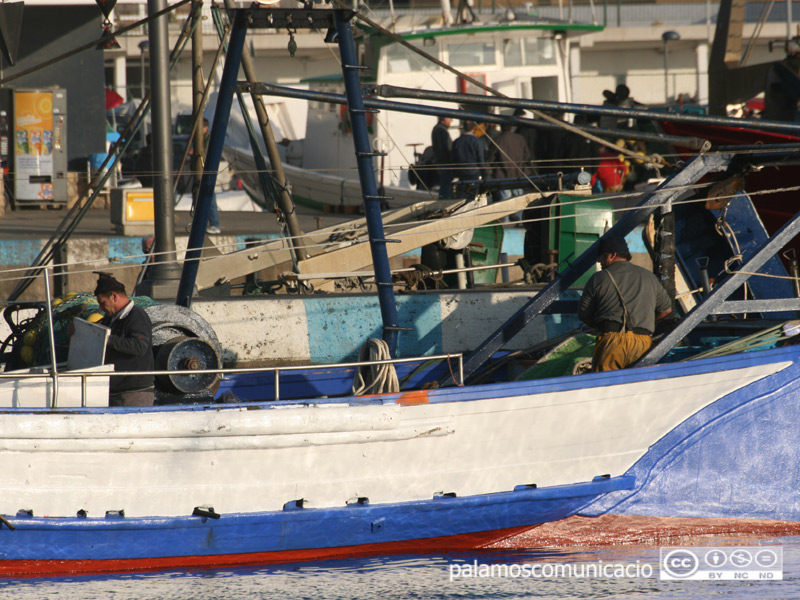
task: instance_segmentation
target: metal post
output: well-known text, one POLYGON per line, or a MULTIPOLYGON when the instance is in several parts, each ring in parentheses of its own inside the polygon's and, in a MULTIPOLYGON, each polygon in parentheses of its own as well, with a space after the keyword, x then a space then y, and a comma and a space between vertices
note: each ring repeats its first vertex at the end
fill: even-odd
POLYGON ((176 300, 176 304, 186 307, 190 306, 195 284, 202 248, 205 238, 211 200, 213 195, 229 117, 246 35, 246 13, 240 10, 235 13, 234 22, 223 72, 220 84, 214 118, 210 131, 209 144, 192 225, 176 300))
POLYGON ((58 393, 58 373, 54 334, 53 312, 53 308, 51 296, 50 275, 50 271, 49 267, 45 267, 44 272, 44 280, 46 296, 46 301, 48 317, 48 331, 52 369, 53 385, 53 391, 52 408, 57 407, 58 393))
POLYGON ((383 340, 387 343, 391 357, 395 358, 398 335, 398 319, 381 214, 381 199, 378 194, 370 144, 360 80, 358 73, 358 64, 351 26, 340 9, 334 9, 334 17, 337 32, 347 99, 352 127, 366 220, 369 233, 369 240, 373 261, 383 324, 383 340))
POLYGON ((665 104, 669 104, 669 97, 668 74, 668 42, 665 36, 663 39, 663 59, 664 81, 664 100, 665 104))
MULTIPOLYGON (((168 28, 168 15, 164 14, 151 22, 149 32, 152 135, 153 143, 155 234, 155 253, 160 259, 153 264, 150 282, 150 295, 154 297, 165 297, 165 286, 173 288, 169 293, 174 293, 174 285, 178 278, 179 271, 175 247, 174 224, 174 200, 172 178, 172 131, 170 98, 168 28)), ((151 15, 166 9, 166 0, 148 0, 148 10, 151 15)))
MULTIPOLYGON (((669 94, 668 71, 668 42, 680 40, 680 36, 678 32, 670 30, 662 33, 663 49, 664 82, 665 105, 669 103, 669 94)), ((677 96, 677 87, 674 95, 677 96)))
POLYGON ((800 267, 798 264, 798 260, 794 248, 792 248, 782 254, 789 262, 789 270, 792 281, 793 290, 795 298, 800 298, 800 267))
MULTIPOLYGON (((612 116, 630 119, 662 120, 672 122, 681 122, 708 125, 721 125, 739 128, 750 127, 795 135, 800 135, 800 124, 786 122, 736 118, 724 116, 704 116, 676 113, 663 110, 652 110, 632 109, 577 103, 566 103, 545 101, 526 98, 495 97, 475 94, 465 94, 408 88, 383 84, 375 87, 370 92, 386 98, 404 98, 432 100, 439 102, 450 102, 462 105, 476 105, 564 112, 589 115, 612 116)), ((288 96, 294 92, 281 86, 265 85, 265 92, 288 96)), ((504 121, 517 124, 537 124, 536 120, 526 119, 516 120, 503 116, 498 122, 504 121)), ((291 96, 317 100, 326 96, 322 94, 303 96, 299 95, 291 96)), ((385 107, 368 98, 367 107, 373 103, 380 108, 385 107)), ((454 114, 454 110, 444 111, 440 110, 438 114, 454 114)), ((403 110, 403 108, 392 109, 390 105, 385 105, 387 110, 403 110)), ((488 121, 490 117, 501 117, 498 115, 484 115, 488 121)), ((677 32, 666 32, 677 36, 673 41, 679 39, 677 32)), ((327 95, 331 100, 335 95, 327 95)), ((600 130, 609 133, 610 130, 600 130)))
MULTIPOLYGON (((203 104, 205 83, 203 69, 203 37, 201 24, 203 0, 193 0, 192 6, 193 16, 196 22, 192 37, 192 84, 193 114, 195 119, 203 119, 203 104)), ((192 168, 196 185, 199 186, 205 153, 204 134, 202 125, 195 127, 193 140, 194 152, 192 160, 192 168)))
MULTIPOLYGON (((142 100, 144 100, 146 94, 145 87, 146 89, 145 52, 149 48, 149 43, 146 39, 140 42, 138 46, 140 50, 140 91, 142 100)), ((142 147, 146 145, 147 126, 145 121, 143 121, 140 132, 141 134, 141 141, 142 147)))
MULTIPOLYGON (((709 258, 707 257, 701 257, 695 260, 700 271, 700 275, 703 291, 704 299, 709 297, 712 291, 708 270, 709 258)), ((717 320, 714 314, 708 316, 709 321, 713 322, 717 320)))
MULTIPOLYGON (((450 116, 454 118, 465 119, 494 123, 507 123, 553 130, 564 130, 561 125, 549 123, 540 119, 525 119, 508 115, 489 113, 413 103, 405 103, 369 98, 364 98, 364 107, 385 110, 389 110, 434 116, 450 116)), ((258 89, 260 93, 337 104, 346 104, 346 98, 340 94, 303 90, 261 82, 255 85, 242 86, 251 89, 258 89)), ((479 96, 471 94, 458 94, 402 89, 409 94, 403 97, 416 97, 430 99, 459 102, 453 98, 460 96, 465 98, 467 102, 484 105, 511 106, 517 105, 524 108, 529 104, 544 104, 540 101, 500 99, 496 102, 490 96, 479 96), (481 101, 488 98, 488 102, 481 101)), ((672 144, 697 149, 701 149, 707 142, 699 138, 679 136, 668 136, 660 134, 626 130, 626 138, 672 144)), ((594 106, 554 103, 548 103, 548 107, 540 110, 557 110, 563 112, 610 114, 611 111, 595 110, 594 106)), ((597 136, 618 137, 619 131, 586 126, 577 128, 597 136)), ((794 128, 800 133, 800 125, 762 121, 758 121, 758 127, 776 125, 775 129, 789 132, 794 128)), ((642 117, 651 120, 689 120, 673 118, 675 113, 657 113, 653 112, 642 117)), ((633 109, 613 109, 626 118, 638 118, 633 109)), ((386 85, 375 87, 374 92, 381 94, 388 90, 397 91, 401 89, 386 85)), ((735 126, 740 127, 744 126, 744 120, 739 119, 735 126)))

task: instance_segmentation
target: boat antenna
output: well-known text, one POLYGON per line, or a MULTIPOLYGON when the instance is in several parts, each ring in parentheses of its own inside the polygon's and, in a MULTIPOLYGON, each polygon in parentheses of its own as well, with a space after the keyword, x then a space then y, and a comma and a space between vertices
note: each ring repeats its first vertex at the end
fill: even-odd
MULTIPOLYGON (((369 26, 415 53, 476 86, 498 97, 508 98, 508 96, 436 58, 406 41, 400 36, 378 24, 357 9, 354 16, 369 26)), ((642 155, 626 148, 621 148, 614 143, 594 135, 582 129, 555 118, 543 112, 533 109, 527 109, 537 118, 581 136, 601 145, 613 149, 617 152, 639 161, 659 165, 665 165, 665 160, 657 154, 651 155, 642 155)), ((338 8, 351 10, 340 0, 333 0, 333 4, 338 8)))

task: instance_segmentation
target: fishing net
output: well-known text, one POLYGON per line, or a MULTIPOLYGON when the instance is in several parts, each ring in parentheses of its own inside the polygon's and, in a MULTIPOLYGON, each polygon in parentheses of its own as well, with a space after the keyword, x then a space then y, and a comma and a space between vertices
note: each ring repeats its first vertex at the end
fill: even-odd
MULTIPOLYGON (((99 322, 103 316, 94 294, 87 292, 72 292, 53 300, 53 331, 57 362, 67 361, 69 345, 68 327, 73 318, 78 317, 91 322, 99 322)), ((49 332, 48 333, 49 321, 46 309, 26 324, 25 331, 19 336, 17 344, 21 343, 21 347, 15 349, 16 363, 11 368, 23 368, 51 363, 49 332)), ((130 297, 135 305, 145 308, 158 303, 148 297, 130 297)))
POLYGON ((595 344, 596 336, 588 334, 580 334, 571 337, 554 347, 548 352, 533 366, 524 372, 517 380, 529 380, 570 375, 579 372, 583 372, 588 361, 590 365, 595 344))

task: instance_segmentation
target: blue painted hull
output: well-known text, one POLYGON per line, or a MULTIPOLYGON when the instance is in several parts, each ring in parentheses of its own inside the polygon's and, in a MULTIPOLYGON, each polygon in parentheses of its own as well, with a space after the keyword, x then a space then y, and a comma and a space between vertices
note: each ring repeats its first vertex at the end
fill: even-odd
POLYGON ((599 495, 613 491, 633 488, 632 477, 608 478, 598 477, 593 482, 539 489, 522 486, 516 491, 463 498, 444 496, 425 501, 382 505, 356 504, 334 509, 315 509, 288 507, 283 511, 252 514, 166 518, 127 518, 115 515, 104 519, 28 517, 23 514, 11 519, 14 530, 4 527, 0 531, 0 574, 5 576, 135 569, 260 563, 399 551, 442 551, 477 547, 535 525, 567 517, 599 495))
MULTIPOLYGON (((796 484, 800 479, 800 440, 800 365, 796 361, 786 369, 739 389, 697 412, 659 440, 625 473, 638 481, 634 492, 614 493, 595 502, 581 513, 590 516, 609 514, 706 518, 737 518, 800 521, 800 495, 796 484)), ((793 349, 771 351, 775 355, 794 353, 793 349)))

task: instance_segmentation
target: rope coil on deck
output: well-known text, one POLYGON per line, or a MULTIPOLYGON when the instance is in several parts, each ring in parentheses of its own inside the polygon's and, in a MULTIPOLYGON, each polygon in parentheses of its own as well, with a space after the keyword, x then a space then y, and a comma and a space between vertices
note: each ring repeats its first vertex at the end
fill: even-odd
MULTIPOLYGON (((399 392, 399 383, 396 370, 393 364, 386 363, 361 366, 357 368, 352 389, 354 395, 364 395, 368 393, 379 394, 399 392)), ((376 338, 369 338, 359 351, 358 362, 370 361, 391 360, 391 356, 386 342, 376 338)))

